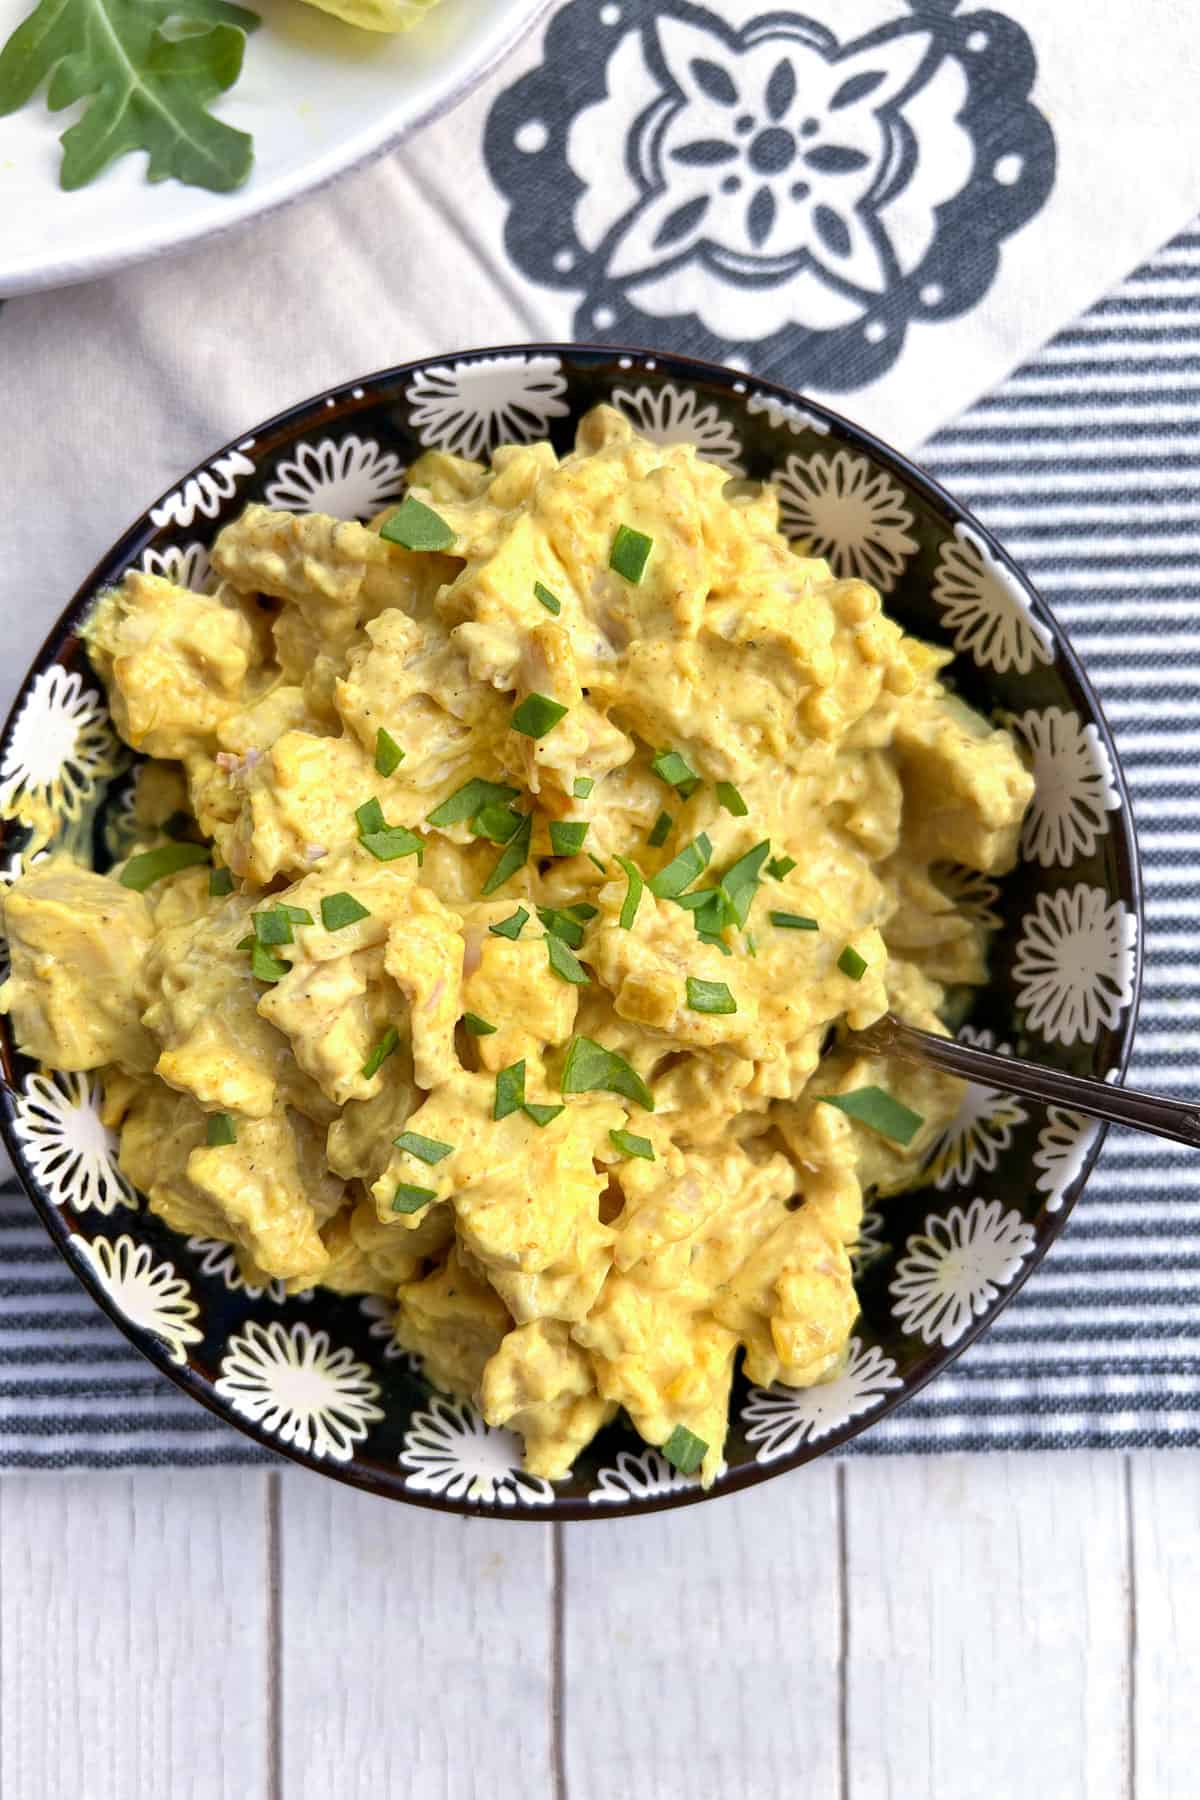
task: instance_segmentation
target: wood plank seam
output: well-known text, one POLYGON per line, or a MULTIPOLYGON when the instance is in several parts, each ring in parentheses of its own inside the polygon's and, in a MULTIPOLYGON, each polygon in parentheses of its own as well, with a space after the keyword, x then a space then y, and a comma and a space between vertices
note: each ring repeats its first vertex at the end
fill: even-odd
POLYGON ((1127 1772, 1126 1787, 1129 1800, 1136 1800, 1137 1784, 1137 1701, 1138 1664, 1136 1536, 1135 1531, 1135 1501, 1133 1486, 1132 1458, 1127 1452, 1123 1457, 1123 1473, 1127 1610, 1127 1714, 1126 1729, 1127 1751, 1127 1772))
POLYGON ((849 1800, 849 1697, 850 1629, 848 1581, 848 1518, 845 1463, 837 1463, 835 1486, 838 1574, 837 1582, 838 1672, 838 1786, 839 1800, 849 1800))
POLYGON ((564 1546, 563 1525, 556 1522, 550 1526, 551 1538, 551 1621, 550 1742, 554 1800, 567 1800, 565 1740, 565 1668, 564 1655, 565 1609, 564 1546))
POLYGON ((282 1800, 282 1589, 280 1509, 280 1471, 274 1469, 268 1473, 266 1489, 267 1663, 266 1699, 267 1763, 267 1800, 282 1800))

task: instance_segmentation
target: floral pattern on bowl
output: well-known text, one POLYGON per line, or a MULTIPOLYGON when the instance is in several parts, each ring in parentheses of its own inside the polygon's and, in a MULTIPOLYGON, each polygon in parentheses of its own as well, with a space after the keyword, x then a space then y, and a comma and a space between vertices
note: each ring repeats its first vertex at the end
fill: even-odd
MULTIPOLYGON (((129 824, 129 757, 118 744, 76 631, 99 590, 134 566, 202 586, 213 536, 250 501, 366 517, 402 489, 404 468, 429 446, 483 457, 501 441, 548 435, 565 451, 581 414, 605 399, 660 443, 688 439, 732 474, 778 481, 788 527, 840 572, 873 580, 905 626, 956 651, 948 675, 966 700, 1006 723, 1022 743, 1038 783, 1017 869, 1002 881, 947 866, 937 878, 958 905, 995 928, 992 977, 962 1034, 974 1042, 1112 1080, 1128 1060, 1139 986, 1140 888, 1129 803, 1103 716, 1068 644, 1043 604, 986 531, 908 462, 823 407, 710 365, 618 350, 542 345, 483 351, 391 370, 307 402, 227 446, 147 510, 81 588, 26 677, 0 742, 0 882, 10 882, 50 838, 106 867, 129 824)), ((49 1233, 95 1298, 159 1368, 233 1424, 297 1461, 392 1497, 445 1510, 535 1519, 616 1517, 697 1500, 701 1491, 618 1422, 606 1428, 558 1484, 523 1473, 512 1437, 429 1386, 415 1360, 395 1347, 383 1301, 247 1286, 226 1246, 174 1235, 148 1212, 119 1170, 94 1077, 41 1071, 20 1055, 0 1019, 3 1136, 49 1233)), ((827 1385, 802 1391, 735 1384, 725 1465, 711 1493, 732 1492, 840 1445, 899 1405, 972 1341, 1033 1271, 1079 1197, 1104 1130, 1058 1107, 1044 1110, 974 1086, 932 1156, 923 1188, 868 1209, 854 1257, 862 1309, 845 1367, 827 1385)))

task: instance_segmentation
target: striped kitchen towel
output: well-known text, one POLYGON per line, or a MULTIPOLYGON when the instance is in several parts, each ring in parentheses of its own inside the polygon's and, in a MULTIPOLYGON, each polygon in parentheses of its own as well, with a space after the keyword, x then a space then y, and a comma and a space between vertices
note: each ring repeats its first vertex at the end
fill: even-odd
MULTIPOLYGON (((1146 876, 1145 992, 1130 1081, 1180 1095, 1196 1087, 1200 1037, 1200 228, 1186 231, 925 447, 922 459, 993 528, 1033 575, 1085 658, 1113 726, 1133 796, 1146 876)), ((1038 1275, 951 1370, 847 1451, 870 1454, 901 1450, 1183 1445, 1200 1443, 1200 1158, 1119 1130, 1112 1133, 1085 1195, 1038 1275)), ((23 1196, 0 1192, 0 1467, 25 1468, 251 1461, 265 1454, 174 1391, 100 1314, 52 1249, 23 1196)))

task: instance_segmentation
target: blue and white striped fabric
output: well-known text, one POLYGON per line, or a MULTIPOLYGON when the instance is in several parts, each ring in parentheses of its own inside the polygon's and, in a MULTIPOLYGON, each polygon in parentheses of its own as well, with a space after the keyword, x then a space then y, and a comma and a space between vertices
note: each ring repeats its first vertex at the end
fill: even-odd
MULTIPOLYGON (((1187 231, 926 447, 923 460, 977 512, 1030 571, 1069 630, 1104 700, 1130 782, 1143 850, 1147 892, 1146 983, 1131 1081, 1181 1095, 1196 1086, 1200 1034, 1200 231, 1187 231)), ((1115 1132, 1069 1226, 1034 1280, 953 1370, 851 1448, 851 1453, 1000 1447, 1153 1446, 1200 1443, 1200 1160, 1132 1134, 1115 1132)), ((184 1398, 142 1360, 99 1312, 49 1245, 23 1197, 9 1189, 0 1199, 0 1469, 252 1461, 265 1454, 184 1398)))

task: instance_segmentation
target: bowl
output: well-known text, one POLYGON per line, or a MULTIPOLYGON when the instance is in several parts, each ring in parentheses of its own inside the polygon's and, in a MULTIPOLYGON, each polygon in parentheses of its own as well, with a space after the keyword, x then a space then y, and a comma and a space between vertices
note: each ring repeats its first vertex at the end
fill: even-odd
MULTIPOLYGON (((842 575, 866 577, 904 626, 955 651, 947 676, 969 703, 1006 721, 1024 747, 1038 783, 1015 870, 1001 881, 950 867, 939 878, 965 907, 996 925, 991 977, 962 1034, 1085 1075, 1120 1077, 1131 1046, 1140 980, 1141 892, 1129 800, 1099 703, 1062 630, 1011 560, 976 520, 910 462, 829 410, 739 372, 660 354, 547 344, 471 352, 392 368, 315 397, 236 438, 147 508, 81 587, 27 674, 0 741, 0 880, 19 874, 31 834, 14 820, 18 806, 41 808, 61 840, 105 867, 128 841, 133 757, 119 746, 77 632, 98 592, 135 566, 198 585, 214 535, 249 502, 367 517, 400 492, 407 463, 431 445, 478 458, 500 442, 547 436, 563 451, 587 408, 606 400, 658 441, 687 439, 734 474, 777 481, 786 527, 842 575)), ((93 1077, 42 1071, 18 1053, 2 1021, 0 1127, 15 1165, 50 1236, 93 1297, 152 1362, 190 1395, 260 1442, 311 1468, 389 1497, 452 1511, 531 1519, 596 1519, 692 1503, 706 1496, 618 1422, 602 1431, 565 1482, 552 1484, 521 1472, 516 1439, 429 1386, 416 1363, 393 1345, 383 1302, 246 1287, 226 1246, 174 1235, 144 1209, 118 1168, 93 1077)), ((759 1390, 736 1378, 725 1467, 707 1498, 737 1491, 824 1454, 886 1418, 974 1341, 1031 1275, 1070 1214, 1102 1143, 1103 1128, 1055 1107, 1045 1112, 972 1088, 915 1190, 867 1213, 855 1258, 862 1309, 842 1373, 819 1388, 759 1390)))

